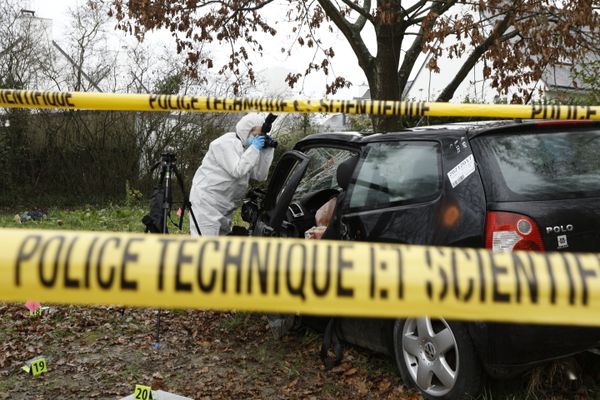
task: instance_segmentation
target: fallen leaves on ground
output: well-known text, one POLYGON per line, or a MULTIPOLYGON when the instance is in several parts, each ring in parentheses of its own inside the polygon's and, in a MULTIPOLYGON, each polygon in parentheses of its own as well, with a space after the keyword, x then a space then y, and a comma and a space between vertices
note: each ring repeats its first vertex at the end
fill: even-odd
POLYGON ((380 399, 398 399, 421 398, 402 388, 391 359, 376 358, 383 367, 370 365, 372 354, 352 347, 346 349, 344 362, 334 370, 324 371, 319 356, 321 341, 319 334, 306 331, 276 340, 268 329, 265 318, 261 315, 238 313, 218 313, 203 311, 160 311, 160 349, 155 348, 157 311, 148 309, 125 309, 106 307, 52 306, 41 316, 29 317, 23 305, 0 305, 0 399, 116 399, 132 394, 136 383, 196 399, 229 399, 233 398, 256 399, 270 398, 285 399, 335 399, 339 398, 380 399), (27 375, 20 369, 25 361, 40 355, 46 356, 49 373, 38 377, 27 375))

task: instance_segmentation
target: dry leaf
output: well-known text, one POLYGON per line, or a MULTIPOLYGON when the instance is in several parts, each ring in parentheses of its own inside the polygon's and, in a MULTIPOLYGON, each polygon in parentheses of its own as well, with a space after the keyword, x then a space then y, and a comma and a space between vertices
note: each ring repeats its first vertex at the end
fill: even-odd
POLYGON ((365 395, 369 393, 369 389, 366 382, 364 381, 360 381, 356 383, 356 387, 360 395, 365 395))
POLYGON ((381 391, 385 391, 386 390, 391 386, 391 382, 387 379, 383 379, 378 385, 378 389, 381 391))

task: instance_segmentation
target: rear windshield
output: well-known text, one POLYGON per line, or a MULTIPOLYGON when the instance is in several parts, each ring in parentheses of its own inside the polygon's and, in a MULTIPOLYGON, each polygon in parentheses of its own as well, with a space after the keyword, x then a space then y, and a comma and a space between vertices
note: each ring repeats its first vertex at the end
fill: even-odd
POLYGON ((476 146, 480 153, 479 161, 484 167, 482 175, 488 194, 492 197, 491 201, 509 201, 575 198, 600 196, 600 129, 587 130, 566 131, 547 133, 478 136, 475 140, 476 146))

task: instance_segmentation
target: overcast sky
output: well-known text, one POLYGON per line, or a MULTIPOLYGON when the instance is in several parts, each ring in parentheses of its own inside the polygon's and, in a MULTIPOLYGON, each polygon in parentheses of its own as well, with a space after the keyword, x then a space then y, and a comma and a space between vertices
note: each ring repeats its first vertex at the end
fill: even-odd
MULTIPOLYGON (((275 38, 270 38, 263 44, 266 49, 263 59, 254 58, 256 71, 265 70, 269 71, 265 79, 271 81, 269 91, 274 92, 284 88, 285 84, 279 83, 289 71, 301 72, 312 57, 312 53, 305 51, 296 51, 290 59, 279 50, 289 42, 289 35, 291 31, 277 22, 275 27, 279 33, 275 38)), ((338 34, 324 37, 326 48, 330 45, 335 49, 336 55, 333 60, 333 69, 336 74, 344 76, 354 84, 352 88, 335 96, 347 98, 360 95, 366 90, 366 79, 346 41, 338 34)), ((78 3, 85 3, 86 0, 27 0, 23 2, 36 13, 36 17, 52 19, 52 23, 54 39, 59 43, 63 40, 68 21, 67 12, 69 7, 74 8, 78 3)), ((420 100, 434 100, 436 95, 450 79, 458 69, 458 63, 449 61, 441 64, 442 75, 432 74, 424 67, 410 93, 410 97, 420 100)), ((320 74, 313 74, 307 80, 300 96, 307 98, 317 98, 324 95, 325 78, 320 74)), ((481 79, 481 74, 471 73, 467 80, 459 89, 453 101, 461 102, 468 93, 472 97, 476 89, 478 97, 482 96, 482 84, 473 85, 467 81, 481 79)), ((174 45, 167 34, 155 35, 155 40, 160 40, 169 46, 174 45)), ((495 94, 488 88, 483 97, 489 101, 495 94)), ((373 41, 369 41, 367 36, 366 43, 373 45, 373 41)), ((282 17, 274 16, 273 20, 277 21, 282 17)), ((270 8, 275 12, 281 12, 280 9, 270 8)), ((120 46, 119 41, 115 39, 115 46, 120 46)), ((413 72, 413 79, 418 67, 413 72)))

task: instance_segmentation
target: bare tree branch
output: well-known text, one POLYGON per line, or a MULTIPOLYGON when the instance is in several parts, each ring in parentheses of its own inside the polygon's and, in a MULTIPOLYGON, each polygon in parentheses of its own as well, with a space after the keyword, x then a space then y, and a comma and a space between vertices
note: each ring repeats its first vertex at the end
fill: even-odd
POLYGON ((418 33, 409 49, 406 53, 399 70, 398 75, 399 90, 403 89, 407 83, 411 72, 417 59, 423 48, 424 42, 424 36, 427 31, 429 31, 439 16, 448 9, 453 6, 456 2, 455 0, 437 4, 437 7, 433 7, 428 15, 429 19, 427 23, 423 23, 420 28, 418 33))
POLYGON ((371 4, 371 0, 364 0, 363 6, 361 7, 356 4, 350 0, 342 0, 342 2, 351 8, 359 14, 359 17, 355 23, 353 24, 355 29, 359 31, 363 29, 367 21, 374 23, 375 21, 373 17, 370 13, 371 4))
POLYGON ((518 35, 518 31, 514 31, 509 34, 502 36, 510 26, 509 23, 511 21, 512 15, 510 14, 506 14, 503 20, 497 24, 493 32, 488 36, 486 40, 475 48, 467 58, 459 71, 448 85, 443 90, 438 97, 437 101, 445 102, 450 100, 453 96, 457 88, 481 57, 494 43, 508 40, 518 35))
POLYGON ((361 32, 348 22, 334 6, 329 0, 318 0, 319 3, 348 41, 357 57, 359 65, 366 71, 373 69, 373 57, 366 46, 361 36, 361 32))

